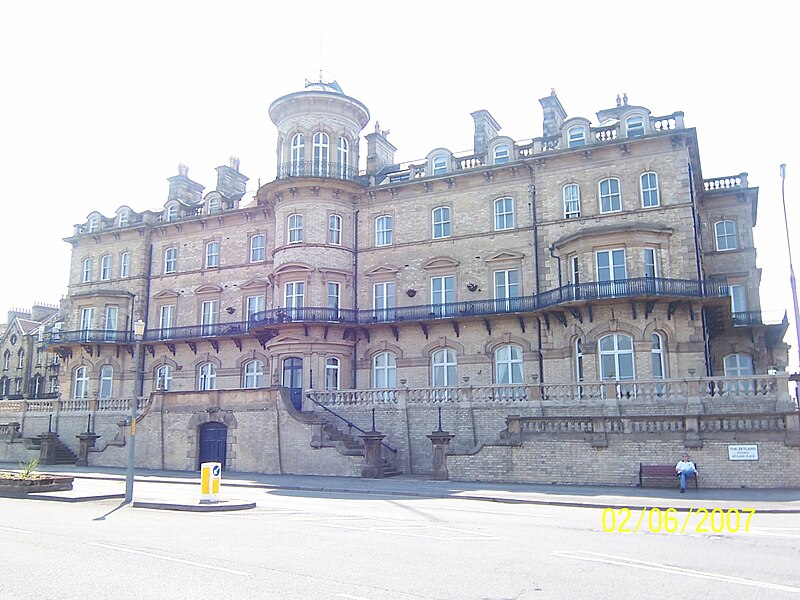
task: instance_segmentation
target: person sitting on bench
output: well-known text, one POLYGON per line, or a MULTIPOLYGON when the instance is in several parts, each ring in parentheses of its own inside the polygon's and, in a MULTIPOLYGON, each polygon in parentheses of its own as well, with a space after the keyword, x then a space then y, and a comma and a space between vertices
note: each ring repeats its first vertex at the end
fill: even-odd
POLYGON ((676 466, 676 473, 680 478, 680 493, 685 493, 686 485, 686 477, 697 476, 697 470, 694 463, 689 458, 688 454, 684 454, 676 466))

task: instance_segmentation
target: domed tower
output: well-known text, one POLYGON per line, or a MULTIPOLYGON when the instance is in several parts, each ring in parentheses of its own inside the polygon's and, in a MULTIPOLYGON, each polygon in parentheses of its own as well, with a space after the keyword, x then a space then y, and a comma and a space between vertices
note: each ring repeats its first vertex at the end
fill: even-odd
POLYGON ((320 389, 333 386, 332 376, 339 377, 341 387, 354 385, 347 373, 352 372, 353 342, 345 332, 355 324, 356 294, 356 207, 364 188, 358 176, 360 134, 370 119, 369 110, 360 102, 344 94, 338 84, 321 82, 307 83, 304 90, 278 98, 269 106, 269 116, 278 129, 278 167, 276 180, 261 187, 258 192, 258 202, 273 212, 275 220, 274 270, 270 278, 274 287, 274 310, 265 326, 270 328, 269 349, 283 362, 284 386, 295 388, 297 374, 285 371, 292 359, 295 368, 302 363, 302 386, 320 389))

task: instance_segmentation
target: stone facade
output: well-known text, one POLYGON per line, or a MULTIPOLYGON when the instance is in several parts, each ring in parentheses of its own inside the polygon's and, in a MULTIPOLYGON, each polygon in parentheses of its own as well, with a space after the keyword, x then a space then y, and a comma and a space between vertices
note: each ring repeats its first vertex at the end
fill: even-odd
POLYGON ((0 400, 43 399, 58 397, 60 361, 59 357, 53 348, 47 348, 44 342, 45 334, 50 332, 57 319, 58 308, 54 305, 36 304, 31 310, 13 309, 9 311, 6 325, 0 325, 0 383, 0 400))
MULTIPOLYGON (((275 472, 277 457, 264 454, 264 440, 278 435, 267 417, 231 409, 239 394, 285 386, 294 408, 274 424, 297 430, 298 455, 281 447, 281 468, 286 472, 357 472, 341 438, 329 427, 371 429, 374 414, 398 465, 411 473, 430 469, 428 438, 440 415, 412 399, 430 397, 433 407, 455 399, 468 404, 443 407, 457 460, 450 475, 480 479, 483 452, 508 459, 520 449, 492 450, 517 399, 560 399, 550 413, 567 415, 610 398, 686 398, 688 381, 700 378, 708 390, 749 412, 756 387, 749 378, 781 374, 786 366, 785 317, 772 320, 761 314, 753 239, 758 189, 749 186, 746 174, 703 181, 695 129, 685 127, 683 112, 655 118, 648 109, 618 99, 616 107, 598 112, 599 126, 582 117, 569 117, 554 92, 542 99, 544 136, 520 143, 501 134, 499 124, 487 110, 475 111, 475 149, 467 155, 436 147, 421 161, 396 165, 395 149, 378 123, 367 138, 366 172, 360 172, 360 134, 371 118, 368 109, 334 83, 319 82, 272 102, 269 113, 278 130, 278 176, 247 199, 238 159, 218 168, 217 188, 206 194, 182 164, 170 183, 164 210, 137 212, 123 205, 110 219, 94 212, 66 239, 72 246, 70 288, 62 313, 63 326, 47 341, 64 359, 63 401, 94 401, 99 411, 118 400, 149 398, 163 415, 216 394, 215 405, 235 419, 224 425, 236 442, 229 468, 275 472), (301 464, 309 446, 330 444, 342 451, 332 463, 301 464), (134 340, 132 324, 140 319, 146 326, 142 341, 134 340), (365 394, 370 400, 346 406, 340 399, 365 394), (340 409, 350 426, 321 407, 340 409), (412 398, 400 407, 392 405, 403 393, 412 398), (140 364, 133 363, 140 342, 140 364)), ((196 469, 204 422, 194 416, 175 424, 157 448, 170 468, 196 469)), ((782 398, 781 377, 768 383, 770 399, 782 398)), ((146 451, 145 465, 160 464, 146 451)), ((608 449, 628 442, 612 439, 608 449)))

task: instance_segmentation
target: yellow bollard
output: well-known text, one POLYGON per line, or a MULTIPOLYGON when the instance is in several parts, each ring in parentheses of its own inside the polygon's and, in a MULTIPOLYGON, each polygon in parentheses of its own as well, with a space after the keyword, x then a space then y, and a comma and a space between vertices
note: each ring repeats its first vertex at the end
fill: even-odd
POLYGON ((201 503, 215 503, 219 502, 219 495, 221 476, 221 463, 217 462, 201 463, 201 503))

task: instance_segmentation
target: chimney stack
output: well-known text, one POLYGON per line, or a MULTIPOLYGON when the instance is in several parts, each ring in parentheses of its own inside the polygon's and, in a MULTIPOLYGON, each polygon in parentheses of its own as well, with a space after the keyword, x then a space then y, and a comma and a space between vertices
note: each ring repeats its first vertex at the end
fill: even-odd
POLYGON ((390 132, 389 130, 381 130, 379 124, 376 120, 374 133, 367 134, 365 137, 367 141, 367 174, 374 175, 378 173, 381 169, 394 164, 394 154, 397 149, 388 141, 387 137, 390 132))
POLYGON ((216 168, 218 174, 216 190, 228 198, 235 196, 240 196, 244 194, 246 190, 246 185, 248 178, 239 172, 239 159, 235 157, 230 157, 228 166, 223 165, 216 168))
POLYGON ((179 163, 178 170, 178 175, 168 178, 169 184, 169 188, 168 201, 173 200, 177 200, 187 204, 195 204, 202 201, 202 194, 204 187, 200 184, 189 179, 188 176, 188 166, 179 163))
POLYGON ((560 128, 567 116, 567 114, 560 102, 556 94, 555 89, 551 88, 551 95, 540 99, 539 101, 543 109, 543 136, 548 137, 558 135, 560 128))
POLYGON ((479 110, 470 114, 474 120, 474 154, 485 154, 487 147, 489 141, 498 135, 501 127, 487 110, 479 110))

